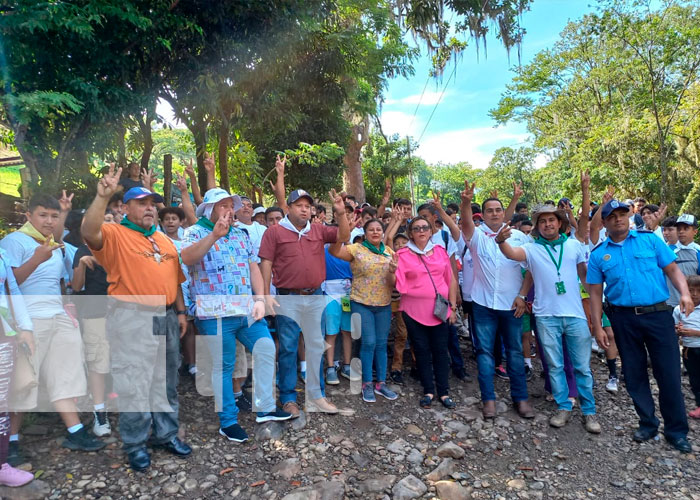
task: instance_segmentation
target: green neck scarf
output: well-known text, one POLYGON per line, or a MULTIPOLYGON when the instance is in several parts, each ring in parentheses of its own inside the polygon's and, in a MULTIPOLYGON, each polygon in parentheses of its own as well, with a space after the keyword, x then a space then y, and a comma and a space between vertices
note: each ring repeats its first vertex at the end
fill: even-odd
POLYGON ((130 229, 138 232, 142 234, 146 237, 152 236, 156 230, 156 226, 152 225, 149 229, 145 229, 138 225, 132 222, 125 215, 121 221, 121 225, 122 225, 130 229))
POLYGON ((535 243, 545 246, 549 246, 554 247, 565 242, 568 238, 566 234, 560 234, 559 238, 552 240, 548 240, 540 236, 535 238, 535 243))
MULTIPOLYGON (((205 217, 200 217, 196 224, 209 230, 212 231, 214 230, 214 223, 207 218, 205 217)), ((229 234, 231 230, 232 229, 229 229, 229 234)))
POLYGON ((379 249, 367 240, 365 239, 362 244, 365 247, 371 251, 372 253, 380 255, 389 256, 383 252, 385 252, 385 246, 383 242, 380 242, 379 249))

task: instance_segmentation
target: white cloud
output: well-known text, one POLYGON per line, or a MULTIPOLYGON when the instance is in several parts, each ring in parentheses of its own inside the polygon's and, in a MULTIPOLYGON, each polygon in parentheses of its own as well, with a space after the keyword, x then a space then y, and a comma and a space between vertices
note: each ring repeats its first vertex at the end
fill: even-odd
POLYGON ((423 122, 418 116, 414 117, 412 113, 407 113, 400 111, 382 111, 380 118, 383 131, 388 135, 398 134, 402 137, 409 136, 417 137, 423 127, 423 122))
MULTIPOLYGON (((389 98, 385 101, 385 105, 389 106, 394 105, 417 105, 420 103, 421 106, 433 106, 440 101, 440 96, 443 90, 431 91, 426 90, 421 99, 421 94, 414 94, 402 98, 396 99, 389 98)), ((446 98, 450 95, 450 91, 445 91, 441 102, 445 102, 446 98)))
MULTIPOLYGON (((528 136, 521 125, 516 124, 497 128, 489 127, 482 127, 468 128, 427 135, 421 142, 417 154, 429 163, 434 164, 439 162, 446 163, 456 163, 462 161, 466 161, 477 168, 486 168, 491 160, 494 151, 501 147, 520 147, 527 141, 528 136)), ((543 161, 538 158, 538 163, 543 161)))

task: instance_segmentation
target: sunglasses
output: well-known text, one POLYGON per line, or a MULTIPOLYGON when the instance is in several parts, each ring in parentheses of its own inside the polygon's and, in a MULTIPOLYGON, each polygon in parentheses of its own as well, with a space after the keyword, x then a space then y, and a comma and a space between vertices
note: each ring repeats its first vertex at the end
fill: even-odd
POLYGON ((426 232, 430 231, 430 226, 426 225, 422 225, 420 226, 415 226, 411 228, 412 232, 416 232, 417 233, 422 232, 426 232))
POLYGON ((148 241, 152 244, 152 247, 154 251, 154 253, 159 254, 161 253, 161 251, 159 247, 153 238, 149 236, 148 238, 147 236, 148 241))

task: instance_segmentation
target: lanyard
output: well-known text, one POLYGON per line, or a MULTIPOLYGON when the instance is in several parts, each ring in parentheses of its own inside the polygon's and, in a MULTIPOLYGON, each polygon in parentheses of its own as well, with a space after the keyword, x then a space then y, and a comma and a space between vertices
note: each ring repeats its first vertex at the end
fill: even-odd
POLYGON ((546 250, 551 261, 552 261, 556 268, 558 279, 561 280, 560 269, 562 264, 564 247, 564 242, 560 242, 560 250, 558 263, 555 259, 550 249, 550 245, 546 244, 544 246, 546 250))

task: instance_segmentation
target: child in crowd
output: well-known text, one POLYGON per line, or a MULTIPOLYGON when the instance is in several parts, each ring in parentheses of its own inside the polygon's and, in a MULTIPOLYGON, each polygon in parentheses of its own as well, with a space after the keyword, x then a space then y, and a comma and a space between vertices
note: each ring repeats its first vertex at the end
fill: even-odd
POLYGON ((688 288, 695 307, 693 311, 687 317, 682 314, 680 310, 680 305, 675 307, 673 313, 677 333, 682 337, 683 353, 682 357, 684 365, 687 371, 690 383, 691 389, 695 399, 696 408, 688 413, 691 418, 700 419, 700 275, 692 275, 687 277, 688 288))

